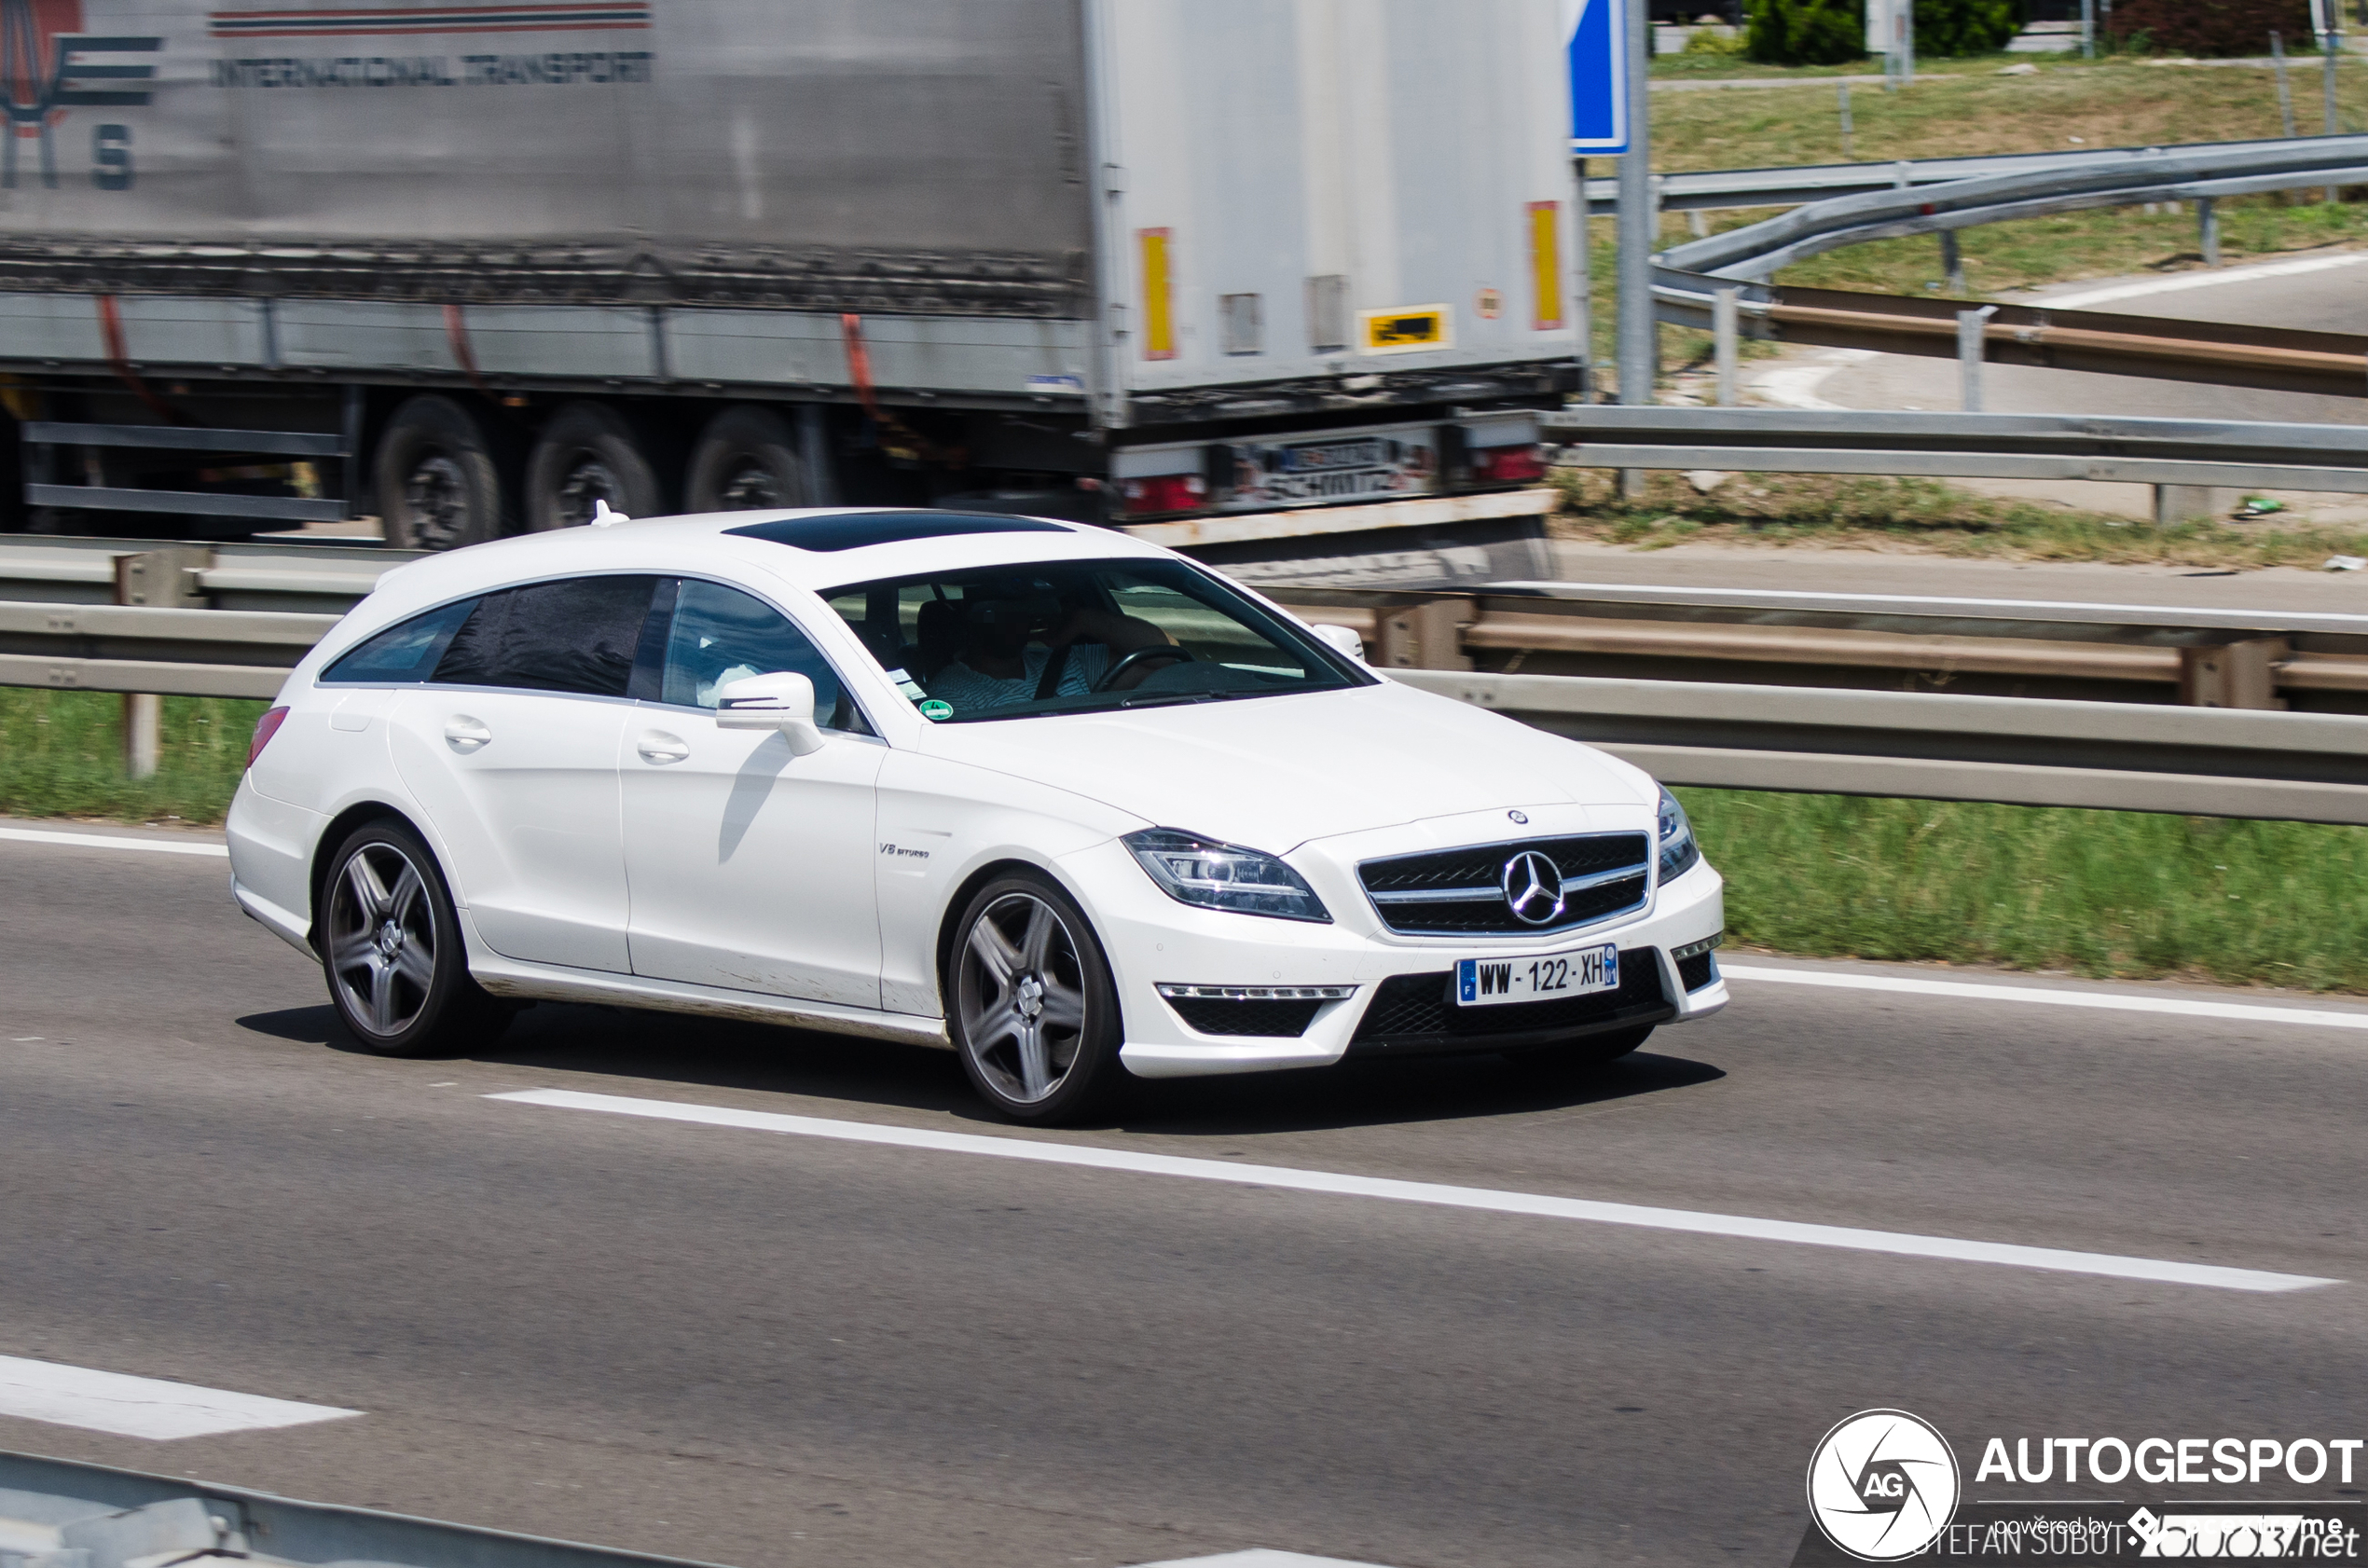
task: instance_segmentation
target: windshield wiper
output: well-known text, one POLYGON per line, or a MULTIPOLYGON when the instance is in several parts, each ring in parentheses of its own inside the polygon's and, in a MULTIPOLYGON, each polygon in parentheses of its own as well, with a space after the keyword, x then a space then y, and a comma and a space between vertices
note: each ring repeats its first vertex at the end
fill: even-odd
POLYGON ((1164 693, 1122 699, 1117 705, 1122 709, 1199 703, 1218 700, 1223 694, 1209 692, 1193 693, 1164 693))

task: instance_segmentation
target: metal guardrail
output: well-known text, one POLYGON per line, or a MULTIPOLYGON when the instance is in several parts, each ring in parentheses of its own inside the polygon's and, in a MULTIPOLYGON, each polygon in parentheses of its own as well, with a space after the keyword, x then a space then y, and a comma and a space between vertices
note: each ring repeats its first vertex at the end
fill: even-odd
POLYGON ((12 1568, 157 1568, 169 1564, 248 1564, 255 1568, 334 1564, 343 1568, 700 1568, 686 1559, 664 1558, 347 1506, 297 1501, 254 1490, 18 1453, 0 1453, 0 1560, 12 1568))
POLYGON ((2217 151, 2165 150, 2161 155, 2086 167, 2022 170, 1910 188, 1880 190, 1824 199, 1758 223, 1675 246, 1658 258, 1666 268, 1726 278, 1763 278, 1785 265, 1849 244, 2057 213, 2147 201, 2210 199, 2311 186, 2368 184, 2368 136, 2330 136, 2240 145, 2217 151))
MULTIPOLYGON (((2279 688, 2368 692, 2368 616, 1619 585, 1501 582, 1474 594, 1292 587, 1275 593, 1306 618, 1348 624, 1366 635, 1374 664, 1395 677, 1598 744, 1679 783, 1812 791, 1895 794, 2368 824, 2368 715, 2241 711, 2279 707, 2279 688), (1474 652, 1628 652, 1848 668, 1961 667, 2177 683, 2186 706, 1471 671, 1474 652)), ((255 697, 271 695, 300 654, 335 623, 330 613, 0 601, 0 683, 255 697)), ((316 599, 357 575, 343 551, 314 560, 279 557, 258 573, 223 579, 251 585, 258 574, 296 597, 316 599)), ((158 558, 174 546, 138 541, 45 541, 50 565, 102 545, 158 558)), ((0 594, 11 571, 42 564, 0 553, 0 594)))
MULTIPOLYGON (((1592 468, 1897 475, 2089 480, 2165 485, 2368 493, 2368 427, 2104 416, 1799 410, 1588 406, 1541 415, 1542 433, 1563 443, 1563 462, 1592 468)), ((2362 371, 2361 392, 2368 395, 2368 370, 2362 371)))
MULTIPOLYGON (((2100 170, 2125 170, 2174 155, 2207 154, 2255 155, 2291 146, 2299 139, 2277 139, 1974 157, 1668 172, 1655 176, 1659 204, 1663 210, 1711 211, 1796 205, 1839 196, 1910 188, 1996 175, 2025 175, 2100 170)), ((1613 215, 1618 208, 1616 178, 1590 178, 1586 187, 1592 215, 1613 215)))
POLYGON ((2368 824, 2368 717, 2249 712, 1939 694, 1806 690, 1793 687, 1400 670, 1393 678, 1602 748, 1672 784, 2368 824))
POLYGON ((2333 136, 2186 149, 2072 167, 2047 164, 1912 187, 1866 191, 1809 202, 1769 220, 1677 245, 1655 257, 1654 304, 1659 320, 1716 333, 1724 386, 1735 333, 1796 342, 1961 358, 1968 366, 1968 407, 1976 406, 1983 360, 2332 395, 2368 396, 2368 337, 2017 306, 1969 307, 1944 299, 1771 287, 1764 281, 1785 266, 1843 246, 1921 234, 1939 234, 1951 259, 1958 228, 2081 210, 2167 200, 2196 200, 2205 259, 2218 263, 2216 200, 2226 197, 2303 187, 2368 184, 2368 136, 2333 136))
MULTIPOLYGON (((1476 593, 1287 587, 1272 592, 1303 618, 1342 624, 1360 633, 1379 668, 1470 670, 1483 658, 1498 665, 1545 654, 1648 662, 1653 668, 1756 666, 1830 683, 1917 674, 1946 682, 1971 676, 2003 676, 2093 690, 2130 691, 2133 700, 2160 702, 2165 685, 2187 707, 2270 709, 2286 706, 2280 693, 2368 694, 2368 615, 2267 612, 2117 605, 1572 583, 1496 583, 1476 593)), ((2347 695, 2315 701, 2354 703, 2347 695)))

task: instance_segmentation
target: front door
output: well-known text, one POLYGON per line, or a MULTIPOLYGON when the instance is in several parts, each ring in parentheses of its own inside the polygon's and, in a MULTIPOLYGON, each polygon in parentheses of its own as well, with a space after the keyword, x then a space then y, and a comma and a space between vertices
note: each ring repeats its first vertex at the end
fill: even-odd
POLYGON ((687 579, 681 585, 665 650, 660 699, 633 708, 619 749, 633 973, 646 977, 874 1009, 879 1006, 880 946, 873 873, 875 784, 886 752, 828 662, 790 618, 750 595, 721 585, 687 579), (715 688, 743 676, 778 671, 805 673, 816 688, 816 719, 828 741, 819 750, 796 758, 778 732, 717 729, 715 688))

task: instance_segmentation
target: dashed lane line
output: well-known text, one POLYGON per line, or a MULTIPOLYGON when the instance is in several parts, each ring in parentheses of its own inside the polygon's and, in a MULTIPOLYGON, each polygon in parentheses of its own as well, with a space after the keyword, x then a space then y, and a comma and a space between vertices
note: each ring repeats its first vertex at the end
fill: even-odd
POLYGON ((489 1094, 490 1100, 902 1148, 1477 1210, 1659 1230, 2254 1292, 2284 1292, 2343 1283, 2337 1280, 2221 1266, 1727 1215, 1150 1153, 1133 1150, 846 1121, 573 1091, 543 1089, 489 1094))
POLYGON ((296 1425, 356 1417, 365 1412, 32 1359, 0 1356, 0 1415, 149 1439, 163 1440, 296 1425))

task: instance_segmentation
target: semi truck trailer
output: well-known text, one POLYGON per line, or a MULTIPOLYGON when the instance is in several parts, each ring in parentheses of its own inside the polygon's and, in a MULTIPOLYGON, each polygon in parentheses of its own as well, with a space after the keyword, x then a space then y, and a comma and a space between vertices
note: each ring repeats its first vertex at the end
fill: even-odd
POLYGON ((440 549, 619 514, 826 504, 952 505, 1082 518, 1249 560, 1281 539, 1328 538, 1344 552, 1446 538, 1481 553, 1534 536, 1546 492, 1535 416, 1577 384, 1578 256, 1559 0, 530 0, 508 5, 411 0, 0 0, 0 529, 218 540, 376 520, 390 544, 440 549))

